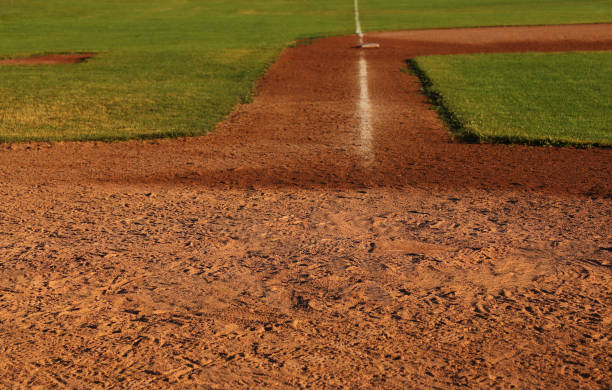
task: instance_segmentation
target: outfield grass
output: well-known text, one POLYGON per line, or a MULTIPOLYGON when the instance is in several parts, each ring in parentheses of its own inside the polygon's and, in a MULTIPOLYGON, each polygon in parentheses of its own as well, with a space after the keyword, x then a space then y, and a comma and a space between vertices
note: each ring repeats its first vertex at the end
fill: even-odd
POLYGON ((537 53, 436 56, 419 57, 411 62, 412 67, 419 75, 424 84, 426 92, 438 106, 443 116, 458 136, 469 141, 537 144, 542 145, 612 146, 612 89, 609 84, 612 79, 612 52, 573 52, 548 54, 537 53))
MULTIPOLYGON (((226 116, 237 103, 248 100, 255 82, 284 48, 296 39, 350 33, 354 31, 353 0, 103 0, 0 0, 0 58, 14 57, 53 52, 99 52, 97 57, 83 64, 55 66, 0 66, 0 141, 60 140, 65 139, 119 139, 204 134, 226 116)), ((526 1, 472 0, 360 0, 363 26, 367 29, 377 29, 506 24, 565 23, 612 20, 612 7, 609 1, 572 2, 555 0, 526 1)))
POLYGON ((412 0, 408 1, 370 0, 361 0, 360 7, 363 29, 370 31, 378 30, 459 27, 495 26, 512 25, 573 24, 582 23, 607 22, 612 21, 612 2, 608 0, 496 0, 412 0))
POLYGON ((46 66, 0 66, 0 141, 145 138, 202 134, 210 130, 239 102, 248 100, 255 82, 283 49, 299 37, 352 33, 352 3, 336 0, 292 1, 278 0, 23 0, 0 0, 0 57, 13 57, 50 52, 99 52, 98 57, 78 65, 46 66))

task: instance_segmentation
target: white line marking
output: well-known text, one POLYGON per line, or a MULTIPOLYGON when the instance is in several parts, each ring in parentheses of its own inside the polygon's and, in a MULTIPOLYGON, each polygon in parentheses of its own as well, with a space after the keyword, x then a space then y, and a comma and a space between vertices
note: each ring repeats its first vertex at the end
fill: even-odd
POLYGON ((363 42, 363 35, 360 21, 359 10, 358 0, 354 0, 355 23, 356 27, 356 34, 359 36, 361 45, 363 42))
POLYGON ((358 104, 359 130, 360 144, 360 148, 367 162, 371 159, 372 146, 371 107, 370 97, 369 97, 368 74, 367 63, 364 52, 360 52, 359 61, 359 84, 360 94, 358 104))
MULTIPOLYGON (((360 94, 359 97, 357 111, 358 109, 359 126, 360 148, 364 156, 364 165, 370 165, 372 154, 371 104, 369 95, 368 76, 367 61, 364 51, 360 51, 359 56, 359 69, 358 73, 360 94)), ((354 0, 355 16, 356 33, 359 37, 359 43, 364 44, 363 34, 359 17, 359 13, 358 0, 354 0)))

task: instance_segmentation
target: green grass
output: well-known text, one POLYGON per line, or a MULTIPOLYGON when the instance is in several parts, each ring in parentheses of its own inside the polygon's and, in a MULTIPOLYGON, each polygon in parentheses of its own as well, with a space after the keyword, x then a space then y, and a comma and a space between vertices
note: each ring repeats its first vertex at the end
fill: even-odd
POLYGON ((21 141, 75 139, 100 139, 104 140, 204 134, 226 116, 236 104, 249 100, 255 82, 285 47, 299 37, 313 37, 353 32, 352 4, 337 0, 297 1, 275 0, 36 0, 0 0, 0 57, 15 57, 48 52, 99 52, 98 57, 78 65, 52 66, 0 66, 0 141, 21 141))
POLYGON ((612 1, 608 0, 466 0, 420 0, 400 1, 378 0, 362 0, 360 4, 360 11, 362 15, 362 23, 364 30, 416 29, 429 28, 517 25, 566 24, 605 22, 612 22, 612 1))
MULTIPOLYGON (((52 66, 0 66, 0 141, 99 139, 105 140, 203 134, 210 130, 240 102, 248 101, 256 81, 284 48, 299 38, 346 34, 354 31, 353 0, 22 0, 0 0, 0 59, 52 52, 99 52, 98 57, 78 65, 52 66)), ((612 1, 591 1, 455 0, 361 0, 362 20, 365 29, 377 29, 504 24, 567 23, 612 20, 612 1)))
POLYGON ((411 61, 411 65, 423 82, 426 92, 438 106, 443 116, 456 134, 465 140, 483 142, 522 143, 542 145, 612 146, 612 90, 610 82, 612 78, 612 52, 574 52, 570 53, 538 53, 436 56, 419 57, 411 61))

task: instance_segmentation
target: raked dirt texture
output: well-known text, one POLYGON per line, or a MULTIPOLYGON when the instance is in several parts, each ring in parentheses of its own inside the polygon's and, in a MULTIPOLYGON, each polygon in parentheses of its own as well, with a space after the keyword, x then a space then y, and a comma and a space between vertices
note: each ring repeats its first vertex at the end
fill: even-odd
POLYGON ((381 43, 379 50, 358 51, 358 36, 327 38, 286 50, 259 83, 253 103, 240 106, 211 135, 175 140, 6 144, 0 146, 0 383, 4 388, 554 388, 610 388, 612 305, 612 227, 612 150, 454 143, 436 113, 426 101, 416 77, 399 71, 413 55, 483 52, 579 50, 611 49, 610 24, 593 26, 468 29, 365 34, 364 40, 381 43))

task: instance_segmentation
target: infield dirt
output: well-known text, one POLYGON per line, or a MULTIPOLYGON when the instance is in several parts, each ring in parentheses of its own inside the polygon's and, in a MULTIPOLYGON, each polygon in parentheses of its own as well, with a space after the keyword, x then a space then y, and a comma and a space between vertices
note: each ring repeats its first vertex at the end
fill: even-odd
POLYGON ((611 262, 612 150, 466 144, 453 142, 422 94, 415 78, 399 71, 406 59, 421 54, 612 49, 612 24, 599 25, 441 30, 368 34, 366 40, 379 42, 382 48, 359 54, 356 37, 329 38, 286 50, 259 84, 253 103, 241 106, 209 136, 188 139, 107 143, 18 144, 0 146, 0 383, 5 387, 208 387, 212 388, 327 387, 514 387, 607 388, 612 382, 612 267, 611 262), (367 60, 371 137, 364 139, 360 130, 358 62, 362 54, 367 60))

